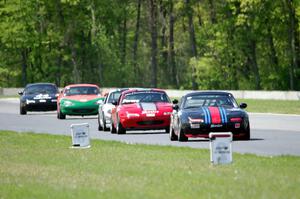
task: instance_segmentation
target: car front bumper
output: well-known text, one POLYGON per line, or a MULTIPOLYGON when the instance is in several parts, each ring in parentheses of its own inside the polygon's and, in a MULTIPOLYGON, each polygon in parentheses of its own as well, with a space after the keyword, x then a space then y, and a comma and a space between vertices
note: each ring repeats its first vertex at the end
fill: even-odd
POLYGON ((199 128, 195 128, 198 127, 198 126, 193 126, 192 128, 190 123, 184 123, 186 124, 182 124, 182 130, 186 137, 201 137, 208 138, 210 132, 232 132, 233 136, 236 137, 244 136, 245 135, 246 127, 247 125, 243 123, 236 123, 216 124, 200 124, 199 123, 199 128))
POLYGON ((83 106, 71 106, 65 107, 67 106, 61 106, 60 109, 63 114, 68 115, 97 115, 98 113, 98 105, 91 105, 87 106, 81 105, 83 106))
POLYGON ((27 103, 25 100, 25 102, 21 102, 21 107, 25 108, 27 112, 28 111, 53 111, 57 109, 57 103, 56 101, 46 100, 42 102, 41 102, 38 100, 31 100, 31 103, 27 103))
POLYGON ((164 129, 169 128, 170 124, 170 116, 166 115, 160 115, 162 116, 149 117, 145 116, 133 117, 130 118, 126 117, 121 118, 121 123, 123 127, 124 128, 130 130, 147 130, 164 129))

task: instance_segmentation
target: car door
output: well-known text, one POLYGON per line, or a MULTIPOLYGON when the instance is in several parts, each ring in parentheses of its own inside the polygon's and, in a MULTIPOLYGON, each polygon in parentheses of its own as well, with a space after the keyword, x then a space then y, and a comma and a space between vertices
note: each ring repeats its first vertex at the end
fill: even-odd
POLYGON ((176 134, 177 131, 178 133, 179 123, 179 117, 180 117, 179 115, 181 111, 181 108, 184 97, 182 97, 177 105, 178 105, 178 109, 176 110, 177 109, 173 109, 172 118, 173 128, 176 134))
POLYGON ((108 95, 106 95, 102 104, 99 104, 99 108, 98 112, 100 120, 103 121, 103 120, 105 116, 103 111, 105 106, 106 106, 108 99, 110 94, 108 95))

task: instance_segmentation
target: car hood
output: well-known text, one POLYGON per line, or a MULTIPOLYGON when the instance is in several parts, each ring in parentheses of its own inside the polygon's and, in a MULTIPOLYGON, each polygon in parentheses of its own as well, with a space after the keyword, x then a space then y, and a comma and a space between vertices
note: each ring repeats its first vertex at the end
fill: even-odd
POLYGON ((23 95, 22 98, 25 99, 35 100, 46 99, 55 99, 57 98, 56 94, 26 94, 28 95, 23 95))
POLYGON ((101 98, 100 96, 96 95, 74 95, 72 96, 64 96, 62 99, 66 100, 64 99, 78 101, 84 102, 96 99, 101 98))
POLYGON ((197 108, 185 109, 182 111, 182 115, 183 119, 188 120, 190 119, 188 118, 195 119, 203 119, 206 124, 206 122, 211 123, 227 123, 231 117, 248 117, 247 113, 243 110, 239 108, 225 107, 199 107, 197 108))
POLYGON ((113 109, 111 108, 115 107, 113 104, 109 103, 105 104, 102 105, 102 109, 104 112, 108 112, 106 111, 113 109))
POLYGON ((122 107, 122 109, 130 112, 141 112, 139 113, 146 112, 159 111, 168 112, 172 112, 172 106, 170 103, 160 102, 146 103, 140 102, 142 103, 123 104, 122 107))

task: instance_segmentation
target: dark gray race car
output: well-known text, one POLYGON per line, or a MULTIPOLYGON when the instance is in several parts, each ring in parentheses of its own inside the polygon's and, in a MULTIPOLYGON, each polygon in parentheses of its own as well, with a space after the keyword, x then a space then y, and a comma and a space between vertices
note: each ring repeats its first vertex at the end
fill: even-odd
POLYGON ((184 95, 181 99, 179 104, 177 100, 173 100, 173 112, 171 117, 170 130, 170 140, 186 141, 190 138, 195 137, 201 137, 208 138, 210 132, 232 132, 234 139, 250 140, 250 126, 248 114, 244 109, 248 106, 242 102, 239 106, 231 93, 218 91, 209 91, 201 92, 194 92, 184 95))
POLYGON ((27 114, 27 111, 52 111, 57 109, 57 100, 58 92, 59 92, 57 87, 55 84, 47 83, 36 83, 32 84, 28 84, 24 89, 24 90, 19 92, 20 98, 20 114, 23 115, 27 114))

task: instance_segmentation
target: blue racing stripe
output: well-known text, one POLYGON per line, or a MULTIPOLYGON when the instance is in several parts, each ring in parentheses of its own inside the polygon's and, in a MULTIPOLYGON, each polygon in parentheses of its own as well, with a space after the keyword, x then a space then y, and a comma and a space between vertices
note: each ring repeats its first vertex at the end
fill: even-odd
POLYGON ((222 111, 222 107, 218 107, 220 114, 222 122, 222 124, 225 123, 224 120, 225 119, 222 111))
POLYGON ((228 122, 226 112, 227 111, 223 108, 225 107, 222 107, 222 111, 224 116, 224 123, 227 123, 228 122))
POLYGON ((208 123, 207 119, 208 121, 207 116, 207 114, 203 106, 202 109, 204 114, 205 120, 206 121, 204 121, 206 125, 208 123))
POLYGON ((212 123, 211 122, 211 118, 209 110, 206 106, 205 108, 205 112, 206 110, 208 120, 208 124, 212 123))

